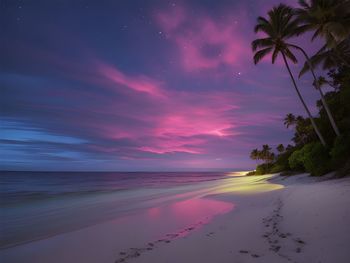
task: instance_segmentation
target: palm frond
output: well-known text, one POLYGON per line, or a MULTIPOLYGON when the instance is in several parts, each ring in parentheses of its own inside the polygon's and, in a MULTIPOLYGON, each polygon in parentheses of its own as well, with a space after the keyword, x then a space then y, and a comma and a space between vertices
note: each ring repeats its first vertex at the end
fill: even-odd
POLYGON ((266 32, 264 33, 269 34, 271 27, 269 21, 267 20, 263 17, 258 17, 257 19, 257 23, 255 27, 254 26, 254 31, 255 33, 260 32, 266 32))
POLYGON ((311 39, 312 41, 316 39, 321 33, 322 32, 322 28, 318 28, 314 33, 311 39))
POLYGON ((262 57, 264 57, 269 53, 272 51, 272 47, 268 47, 270 48, 267 48, 260 50, 255 53, 253 59, 254 57, 254 64, 256 64, 264 58, 262 57))
POLYGON ((255 40, 251 43, 252 49, 254 52, 259 48, 263 48, 270 47, 273 45, 273 42, 271 38, 269 37, 267 38, 257 39, 255 40))
POLYGON ((313 31, 312 40, 318 37, 324 38, 329 47, 333 47, 350 35, 350 0, 299 0, 299 8, 295 9, 294 13, 304 28, 298 32, 298 35, 307 31, 313 31))
POLYGON ((310 5, 304 0, 298 0, 299 5, 306 9, 310 8, 310 5))
POLYGON ((295 64, 298 62, 296 57, 295 56, 289 49, 290 48, 285 48, 283 51, 287 58, 288 58, 295 64))
POLYGON ((275 48, 272 55, 272 64, 274 64, 279 52, 280 51, 276 48, 275 48))
POLYGON ((282 35, 286 38, 290 38, 298 35, 301 29, 300 28, 299 24, 300 24, 298 20, 294 19, 296 20, 288 21, 286 24, 283 31, 282 35))
POLYGON ((302 74, 303 75, 310 70, 309 64, 306 62, 305 62, 302 68, 299 73, 298 77, 301 78, 302 74))
MULTIPOLYGON (((295 29, 295 35, 298 36, 305 33, 306 32, 311 30, 312 28, 313 27, 308 24, 303 24, 305 25, 301 25, 296 28, 295 29)), ((300 24, 300 21, 297 22, 300 24)))
MULTIPOLYGON (((316 67, 320 65, 322 65, 323 70, 324 69, 328 69, 336 67, 340 65, 344 64, 344 61, 349 60, 350 62, 350 45, 347 45, 345 40, 344 42, 342 42, 335 48, 330 49, 325 45, 314 55, 310 58, 311 65, 315 68, 316 67)), ((299 78, 300 77, 309 70, 309 64, 305 63, 299 74, 299 78)))

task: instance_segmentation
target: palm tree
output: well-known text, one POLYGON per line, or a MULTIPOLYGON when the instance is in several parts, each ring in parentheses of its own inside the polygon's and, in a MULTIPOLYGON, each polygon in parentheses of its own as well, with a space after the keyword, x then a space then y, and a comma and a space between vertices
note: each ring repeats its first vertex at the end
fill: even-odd
POLYGON ((300 7, 295 10, 299 20, 303 25, 299 28, 300 32, 313 31, 312 41, 319 36, 325 39, 327 47, 334 48, 337 44, 346 39, 349 38, 350 30, 349 23, 350 25, 350 1, 346 0, 298 0, 300 7))
POLYGON ((289 115, 288 113, 284 119, 284 124, 286 127, 287 128, 288 128, 293 125, 295 125, 296 121, 296 120, 295 116, 291 113, 289 113, 289 115))
POLYGON ((299 116, 296 117, 296 124, 299 125, 303 125, 305 122, 305 118, 299 115, 299 116))
POLYGON ((257 160, 255 161, 259 160, 260 154, 258 150, 259 149, 253 149, 251 153, 250 154, 250 158, 253 160, 257 160))
POLYGON ((254 63, 257 64, 265 56, 272 52, 272 63, 274 63, 278 55, 281 54, 286 67, 298 96, 308 115, 312 123, 314 129, 322 144, 325 145, 325 141, 316 124, 298 88, 288 63, 287 58, 294 63, 297 63, 297 59, 291 51, 289 45, 286 40, 298 34, 298 20, 294 18, 292 9, 284 4, 280 4, 268 12, 268 19, 259 16, 257 20, 258 23, 255 27, 255 32, 264 32, 268 37, 254 40, 252 43, 252 48, 255 53, 254 56, 254 63))
POLYGON ((271 151, 271 147, 270 146, 266 144, 267 145, 263 145, 262 147, 261 156, 262 154, 262 159, 266 162, 268 162, 271 154, 270 149, 271 151))
POLYGON ((317 87, 322 88, 322 86, 327 85, 332 86, 332 83, 323 76, 320 76, 318 77, 316 82, 313 82, 313 85, 316 89, 317 87))
POLYGON ((299 0, 300 8, 295 9, 295 13, 302 24, 298 29, 298 35, 310 31, 314 32, 312 39, 313 40, 317 37, 323 37, 326 43, 310 60, 305 63, 303 68, 300 73, 301 75, 319 64, 323 63, 323 69, 328 69, 343 65, 350 67, 350 5, 350 1, 346 0, 299 0))
POLYGON ((301 7, 296 9, 295 13, 302 24, 298 29, 298 35, 307 31, 313 31, 312 41, 317 37, 323 37, 327 43, 310 59, 304 50, 299 47, 295 46, 294 47, 299 49, 304 55, 306 59, 304 66, 299 75, 300 76, 310 69, 313 76, 316 89, 319 91, 322 103, 332 127, 337 136, 341 136, 339 130, 336 124, 326 101, 322 90, 318 84, 317 78, 313 69, 318 64, 323 63, 323 68, 328 69, 343 64, 349 66, 350 54, 350 47, 349 43, 350 39, 350 1, 346 0, 299 0, 299 4, 301 7))
POLYGON ((280 153, 284 152, 285 148, 283 144, 279 144, 276 148, 279 153, 280 153))
POLYGON ((295 132, 294 136, 292 140, 298 145, 303 145, 311 141, 314 133, 313 132, 312 126, 310 126, 310 119, 308 118, 303 118, 302 116, 298 116, 296 117, 295 126, 295 132))
POLYGON ((272 151, 271 153, 269 153, 267 160, 267 161, 270 165, 275 159, 275 155, 272 151))
POLYGON ((345 40, 344 40, 338 44, 333 48, 329 48, 325 45, 314 55, 307 61, 305 62, 303 67, 299 74, 299 77, 309 70, 314 68, 322 63, 322 69, 327 70, 325 69, 330 69, 338 67, 343 65, 349 67, 350 67, 350 38, 345 40))
MULTIPOLYGON (((312 74, 314 80, 315 88, 319 91, 321 99, 321 101, 326 112, 329 120, 333 129, 337 136, 340 136, 340 133, 338 128, 336 124, 332 114, 325 99, 323 92, 319 84, 318 80, 314 71, 314 68, 312 63, 309 57, 305 51, 305 50, 298 46, 297 45, 289 44, 289 46, 299 50, 302 52, 305 57, 306 61, 306 63, 312 74)), ((300 73, 299 76, 300 78, 300 73)))

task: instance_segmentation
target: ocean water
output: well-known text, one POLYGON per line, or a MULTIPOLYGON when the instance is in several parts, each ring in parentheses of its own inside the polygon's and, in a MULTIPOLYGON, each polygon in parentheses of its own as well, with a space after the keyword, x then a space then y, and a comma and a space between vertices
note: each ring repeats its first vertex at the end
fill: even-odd
POLYGON ((44 239, 58 234, 76 230, 143 210, 173 202, 179 202, 211 193, 213 187, 220 187, 223 180, 228 179, 227 173, 219 172, 136 172, 132 173, 118 172, 0 172, 0 249, 11 247, 37 240, 44 239))
POLYGON ((14 204, 26 203, 32 201, 36 201, 53 198, 57 198, 71 195, 72 196, 111 192, 144 188, 165 188, 221 179, 227 177, 227 173, 209 172, 0 172, 0 205, 3 206, 14 204))

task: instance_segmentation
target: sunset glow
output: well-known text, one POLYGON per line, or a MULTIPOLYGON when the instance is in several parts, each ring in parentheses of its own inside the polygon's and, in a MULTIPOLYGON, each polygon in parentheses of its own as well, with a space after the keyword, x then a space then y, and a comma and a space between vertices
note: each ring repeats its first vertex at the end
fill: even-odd
MULTIPOLYGON (((289 78, 282 64, 272 67, 269 60, 257 67, 253 65, 250 43, 255 36, 252 30, 256 15, 278 2, 271 0, 263 3, 253 1, 200 4, 196 2, 156 2, 148 1, 137 6, 127 2, 112 1, 104 3, 104 13, 94 12, 97 2, 75 7, 62 4, 55 7, 44 4, 38 8, 34 3, 25 5, 20 9, 10 4, 7 14, 10 22, 5 31, 6 45, 3 53, 5 66, 0 73, 0 81, 3 88, 0 100, 2 107, 1 116, 3 169, 33 169, 56 170, 58 166, 63 170, 151 170, 250 169, 255 165, 248 157, 250 149, 263 141, 272 145, 288 140, 290 133, 281 123, 283 116, 291 110, 302 112, 293 90, 285 87, 289 78), (52 24, 42 23, 47 17, 52 17, 52 24), (66 15, 69 8, 74 8, 74 16, 66 15), (64 138, 69 138, 74 144, 66 143, 64 138), (34 133, 42 134, 39 139, 34 133)), ((307 99, 312 100, 317 94, 310 87, 310 81, 304 77, 301 89, 307 99)))

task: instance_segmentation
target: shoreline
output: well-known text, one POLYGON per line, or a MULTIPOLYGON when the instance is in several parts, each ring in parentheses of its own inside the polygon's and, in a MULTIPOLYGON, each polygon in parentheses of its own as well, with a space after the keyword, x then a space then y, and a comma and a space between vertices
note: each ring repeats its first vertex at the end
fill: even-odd
POLYGON ((247 184, 238 185, 234 188, 225 180, 226 185, 215 187, 205 194, 153 207, 147 210, 147 214, 138 213, 127 217, 106 222, 75 231, 62 234, 47 239, 36 241, 10 248, 0 250, 1 262, 110 262, 140 262, 167 262, 171 263, 182 262, 293 262, 309 263, 328 262, 347 263, 350 253, 346 248, 350 241, 350 231, 347 226, 350 219, 350 178, 314 182, 315 179, 303 174, 286 178, 276 175, 249 177, 247 184), (260 184, 275 185, 283 184, 283 188, 264 190, 260 184), (185 218, 190 214, 197 209, 195 216, 185 218), (319 251, 319 247, 327 247, 323 251, 319 251), (252 192, 253 187, 261 191, 252 192), (239 188, 245 186, 244 191, 239 188), (60 254, 64 250, 64 255, 60 254))
MULTIPOLYGON (((226 176, 228 177, 215 180, 205 181, 194 184, 188 184, 179 186, 155 188, 147 188, 133 189, 129 191, 118 191, 111 193, 96 194, 84 196, 81 195, 74 198, 52 199, 48 199, 33 206, 29 205, 29 210, 24 206, 7 209, 3 209, 2 228, 2 238, 0 244, 0 250, 28 244, 32 242, 43 240, 59 235, 76 231, 113 220, 117 218, 128 216, 143 210, 157 206, 163 206, 172 203, 196 197, 202 197, 217 193, 221 193, 225 191, 239 191, 242 184, 246 185, 248 180, 251 185, 252 179, 243 179, 245 177, 226 176), (47 220, 51 222, 49 225, 46 224, 47 220)), ((256 177, 255 180, 264 184, 264 178, 271 176, 265 176, 261 178, 256 177)), ((250 189, 242 189, 247 192, 250 189)))

